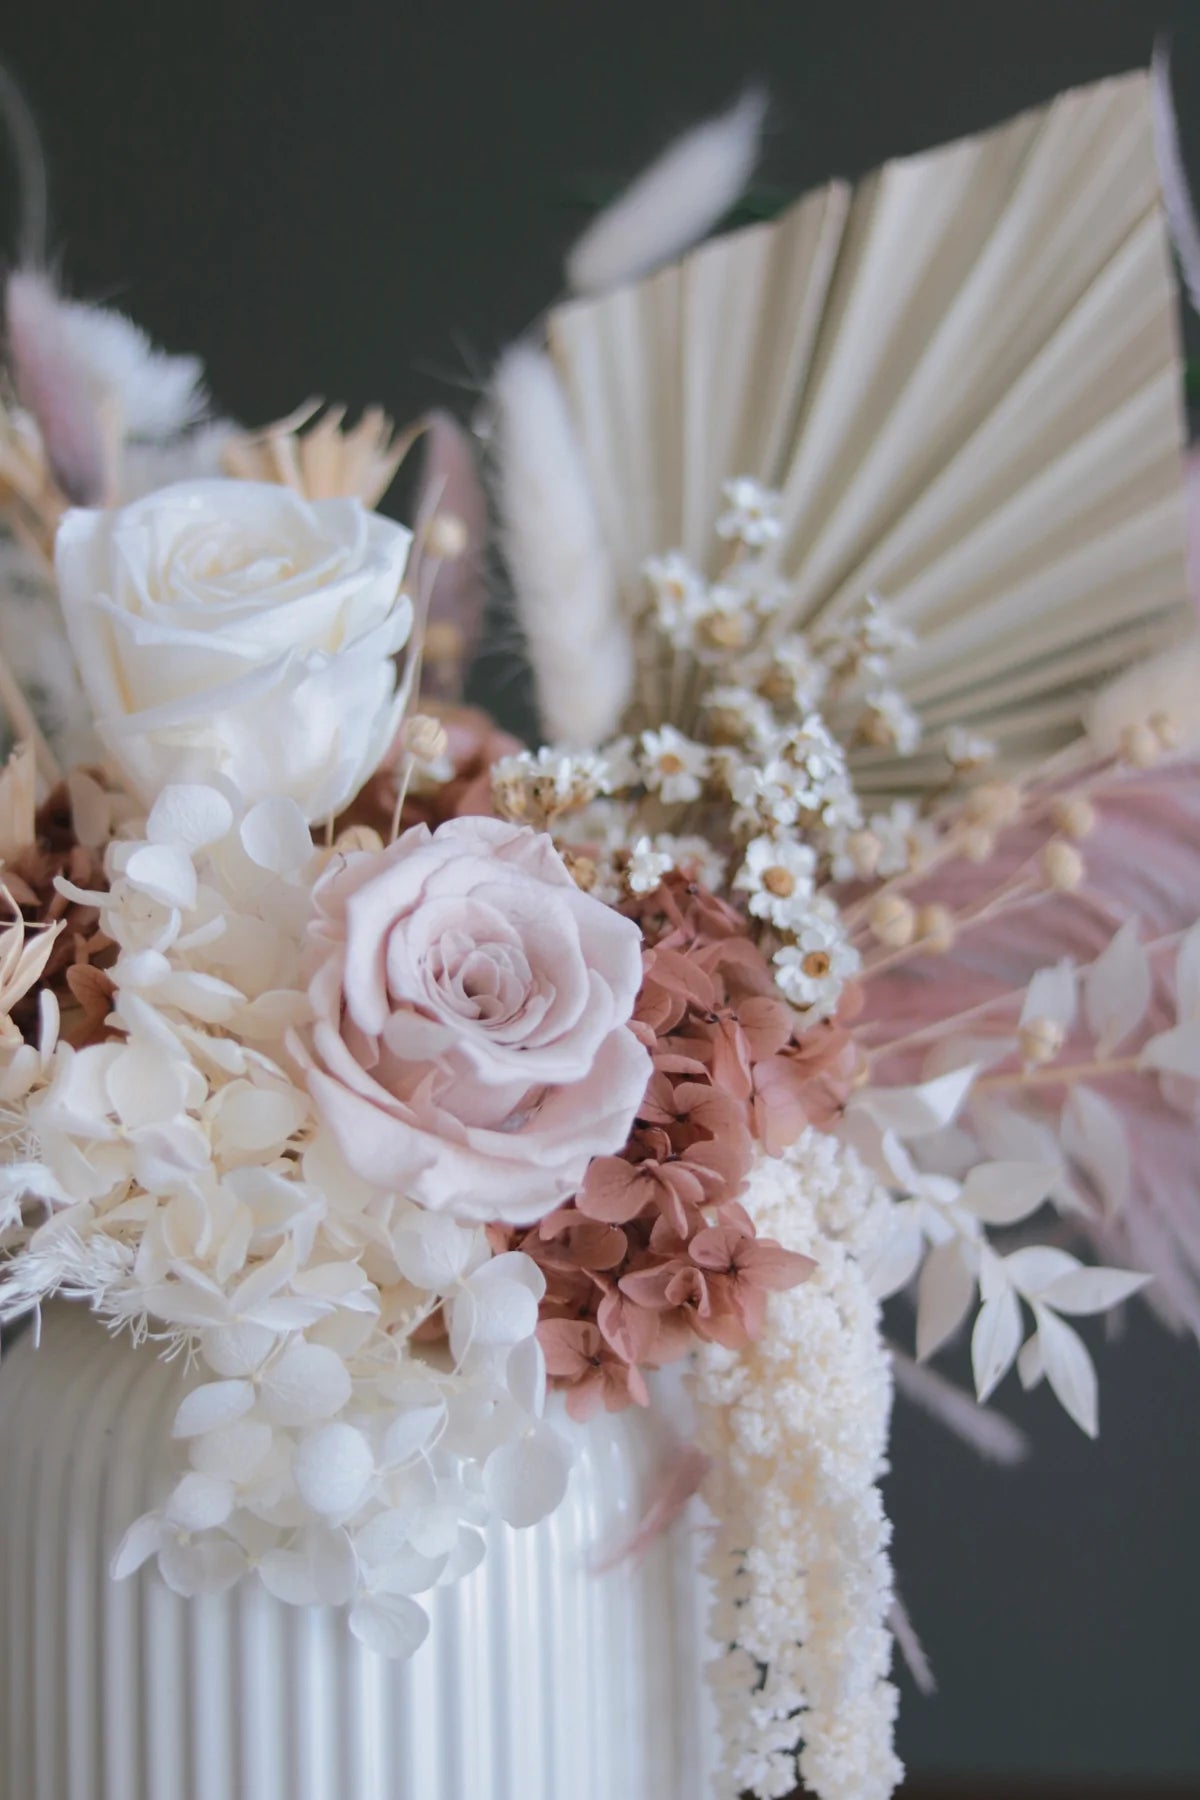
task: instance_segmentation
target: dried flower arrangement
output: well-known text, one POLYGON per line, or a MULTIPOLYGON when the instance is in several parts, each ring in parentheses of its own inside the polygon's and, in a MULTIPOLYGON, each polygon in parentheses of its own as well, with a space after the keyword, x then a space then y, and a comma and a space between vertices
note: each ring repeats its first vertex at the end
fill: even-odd
POLYGON ((894 1380, 987 1444, 1006 1437, 918 1366, 967 1327, 980 1403, 1014 1370, 1026 1388, 1045 1381, 1084 1432, 1097 1431, 1096 1370, 1073 1321, 1147 1292, 1166 1318, 1200 1331, 1195 1133, 1200 1086, 1200 784, 1195 703, 1200 654, 1183 573, 1172 303, 1141 79, 1090 89, 986 139, 804 201, 778 225, 720 239, 639 286, 631 278, 706 232, 751 168, 762 108, 753 99, 676 147, 578 245, 569 265, 581 298, 500 363, 490 405, 500 527, 551 743, 530 751, 458 702, 479 623, 478 504, 467 439, 441 418, 396 441, 383 416, 300 415, 253 435, 210 417, 195 362, 163 355, 117 315, 67 302, 37 273, 10 277, 0 463, 7 610, 25 627, 0 689, 18 745, 0 782, 0 878, 10 918, 0 944, 0 1319, 62 1293, 195 1365, 174 1421, 179 1476, 160 1510, 130 1523, 113 1572, 149 1561, 185 1596, 253 1577, 285 1601, 342 1605, 365 1645, 402 1657, 423 1640, 422 1593, 475 1567, 487 1516, 528 1526, 560 1501, 571 1465, 548 1391, 575 1417, 652 1402, 657 1370, 686 1362, 695 1426, 657 1525, 699 1488, 709 1509, 722 1793, 874 1800, 898 1782, 889 1669, 897 1620, 880 1492, 894 1380), (946 365, 993 301, 1023 316, 1006 350, 943 392, 946 365), (431 445, 415 536, 372 510, 422 428, 431 445), (882 1302, 913 1295, 916 1364, 883 1337, 882 1302), (868 369, 847 320, 895 289, 868 369), (1085 333, 1112 360, 1105 383, 1072 360, 1085 333))

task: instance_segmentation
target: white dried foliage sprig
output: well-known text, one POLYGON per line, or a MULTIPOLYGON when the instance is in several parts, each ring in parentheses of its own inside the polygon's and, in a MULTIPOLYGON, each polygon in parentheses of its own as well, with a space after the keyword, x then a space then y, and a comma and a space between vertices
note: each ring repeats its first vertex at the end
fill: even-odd
POLYGON ((542 721, 551 739, 575 746, 596 745, 612 734, 629 699, 633 680, 633 643, 619 605, 617 585, 567 407, 549 357, 527 345, 516 345, 503 356, 493 378, 497 493, 503 549, 512 578, 517 614, 533 671, 542 721))

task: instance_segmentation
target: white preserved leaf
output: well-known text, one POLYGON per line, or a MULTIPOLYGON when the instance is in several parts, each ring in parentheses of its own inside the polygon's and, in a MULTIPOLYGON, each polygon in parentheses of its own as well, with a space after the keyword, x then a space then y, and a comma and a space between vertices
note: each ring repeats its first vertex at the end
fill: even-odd
POLYGON ((862 1107, 885 1131, 892 1130, 900 1140, 917 1138, 941 1129, 951 1123, 959 1110, 978 1072, 976 1065, 968 1065, 912 1087, 865 1089, 850 1102, 851 1110, 862 1107))
POLYGON ((965 1265, 960 1244, 954 1241, 931 1250, 922 1269, 918 1292, 916 1347, 918 1360, 924 1361, 935 1353, 960 1327, 968 1312, 975 1292, 975 1274, 965 1265))
POLYGON ((961 1203, 985 1224, 1000 1226, 1011 1225, 1029 1216, 1045 1202, 1054 1184, 1057 1172, 1056 1167, 1038 1163, 1014 1162, 991 1162, 978 1165, 970 1171, 962 1187, 961 1203))
POLYGON ((1013 1252, 1003 1259, 1005 1271, 1010 1282, 1025 1298, 1031 1299, 1040 1295, 1055 1282, 1078 1271, 1083 1267, 1077 1258, 1065 1251, 1052 1246, 1030 1245, 1013 1252))
POLYGON ((1123 1302, 1144 1287, 1152 1277, 1145 1274, 1113 1268, 1082 1266, 1064 1274, 1044 1289, 1040 1296, 1043 1302, 1058 1312, 1076 1316, 1084 1316, 1104 1311, 1123 1302))
POLYGON ((903 1201, 892 1208, 890 1221, 878 1237, 874 1234, 859 1259, 871 1292, 875 1298, 883 1300, 900 1291, 908 1285, 920 1265, 925 1246, 916 1207, 903 1201))
POLYGON ((1020 1349, 1022 1328, 1019 1302, 1015 1293, 1010 1289, 984 1302, 979 1311, 972 1334, 972 1364, 978 1400, 982 1403, 986 1401, 1012 1365, 1020 1349))
POLYGON ((1047 1381, 1066 1411, 1089 1437, 1095 1438, 1098 1431, 1098 1402, 1096 1374, 1090 1355, 1078 1334, 1044 1305, 1037 1302, 1034 1307, 1047 1381))
POLYGON ((1122 1209, 1128 1199, 1131 1177, 1129 1142, 1123 1121, 1117 1109, 1103 1095, 1083 1085, 1075 1085, 1062 1112, 1060 1133, 1064 1150, 1086 1175, 1099 1196, 1106 1215, 1111 1218, 1122 1209))
POLYGON ((1028 1392, 1034 1388, 1044 1379, 1045 1371, 1039 1334, 1035 1331, 1022 1347, 1017 1360, 1017 1373, 1023 1389, 1028 1392))
POLYGON ((1179 1025, 1149 1040, 1143 1048, 1140 1058, 1141 1066, 1200 1080, 1200 1018, 1179 1025))
POLYGON ((1035 1019, 1049 1019, 1066 1029, 1073 1023, 1076 1010, 1076 973, 1074 965, 1068 958, 1056 964, 1038 970, 1030 981, 1021 1013, 1021 1023, 1026 1024, 1035 1019))
POLYGON ((1152 990, 1152 975, 1148 956, 1142 944, 1137 919, 1129 919, 1118 930, 1106 948, 1086 972, 1084 978, 1084 1010, 1088 1027, 1095 1039, 1097 1055, 1105 1058, 1141 1023, 1149 1006, 1152 990))

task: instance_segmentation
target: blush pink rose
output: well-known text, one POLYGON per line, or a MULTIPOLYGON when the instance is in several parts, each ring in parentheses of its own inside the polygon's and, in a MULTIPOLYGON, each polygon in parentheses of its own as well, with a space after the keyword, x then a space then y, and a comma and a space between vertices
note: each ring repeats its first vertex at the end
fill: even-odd
POLYGON ((366 1179, 436 1209, 477 1221, 533 1222, 579 1188, 590 1159, 624 1145, 650 1076, 650 1057, 629 1026, 641 979, 641 934, 635 924, 577 888, 548 835, 487 817, 449 820, 435 832, 415 825, 387 850, 350 855, 331 866, 316 888, 318 961, 308 991, 313 1010, 311 1093, 350 1166, 366 1179))

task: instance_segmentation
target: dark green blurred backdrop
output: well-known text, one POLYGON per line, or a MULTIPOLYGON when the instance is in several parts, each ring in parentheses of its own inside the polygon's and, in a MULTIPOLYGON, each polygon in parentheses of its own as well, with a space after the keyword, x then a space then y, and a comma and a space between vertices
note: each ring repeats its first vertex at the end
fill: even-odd
MULTIPOLYGON (((839 0, 622 0, 413 5, 401 0, 243 0, 236 7, 177 0, 9 0, 0 13, 0 54, 22 81, 42 123, 51 166, 55 242, 74 291, 120 303, 168 346, 202 353, 221 404, 247 422, 277 417, 311 392, 410 415, 433 400, 465 406, 494 354, 556 291, 560 252, 583 221, 579 197, 635 169, 676 128, 726 100, 749 75, 767 80, 775 98, 764 176, 794 189, 993 123, 1058 89, 1146 61, 1156 29, 1173 26, 1185 135, 1200 175, 1200 3, 1123 0, 839 0)), ((1158 1333, 1139 1313, 1121 1345, 1100 1348, 1103 1437, 1090 1446, 1049 1401, 1002 1399, 1032 1430, 1037 1454, 1022 1470, 987 1470, 938 1428, 900 1411, 890 1492, 900 1585, 941 1680, 934 1702, 907 1692, 902 1747, 915 1770, 1177 1777, 1200 1793, 1200 1354, 1158 1333)), ((0 243, 12 244, 13 194, 0 184, 0 243)))

